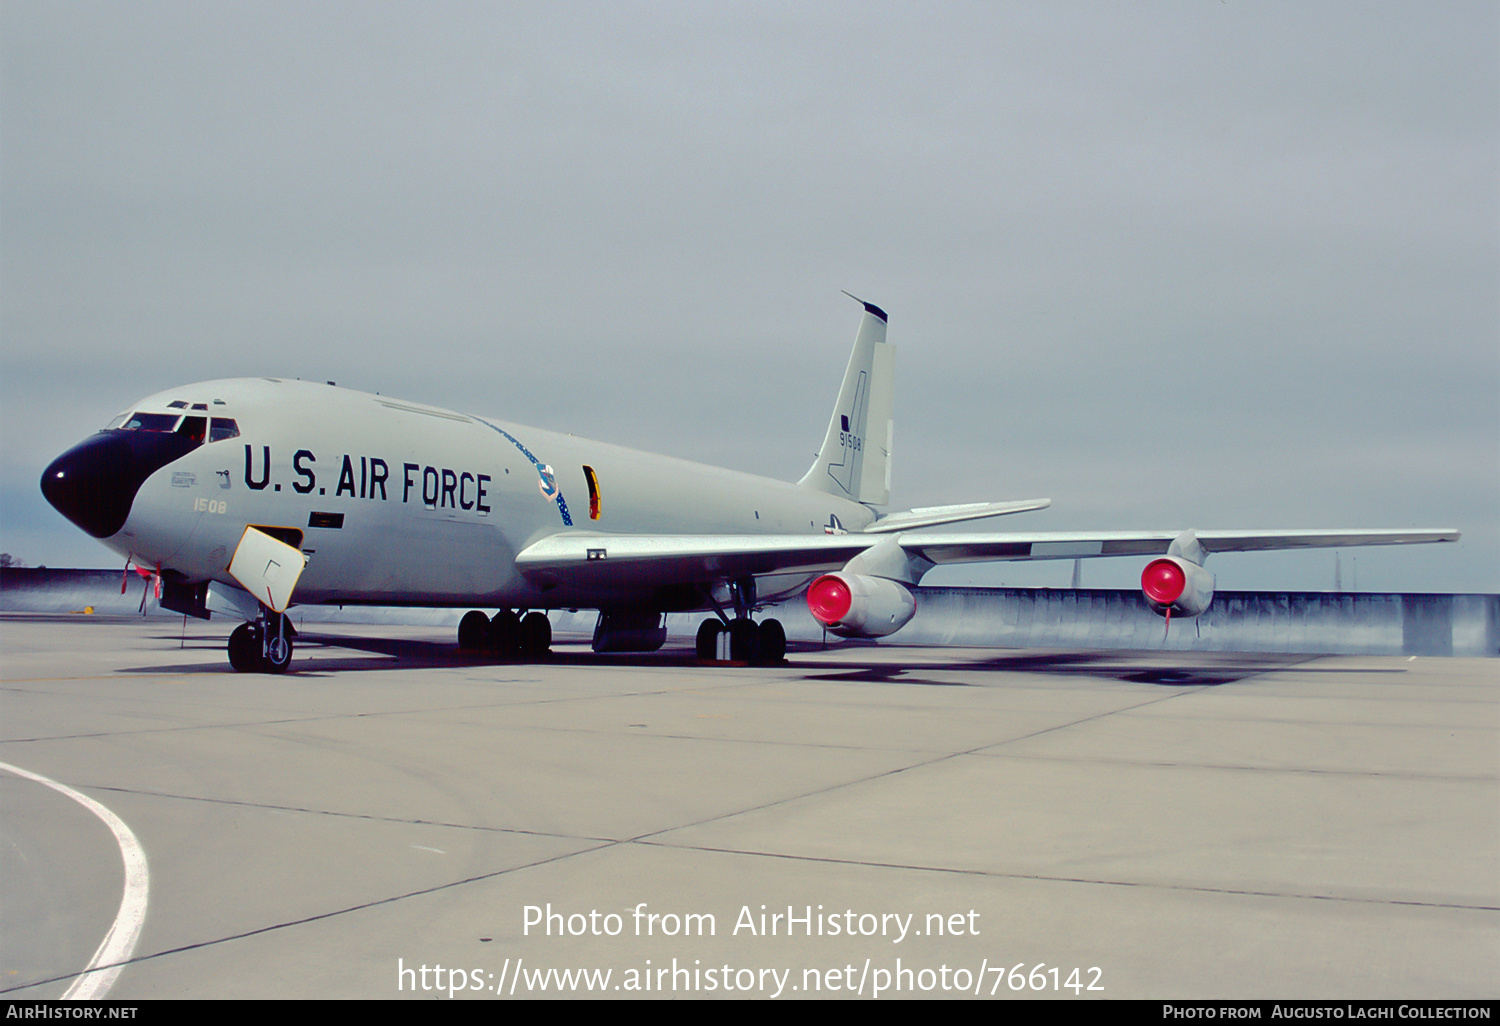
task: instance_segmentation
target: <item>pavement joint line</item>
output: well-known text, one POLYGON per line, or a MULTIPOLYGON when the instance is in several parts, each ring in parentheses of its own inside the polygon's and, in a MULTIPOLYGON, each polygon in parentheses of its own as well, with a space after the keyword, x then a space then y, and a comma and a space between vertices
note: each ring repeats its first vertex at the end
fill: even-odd
MULTIPOLYGON (((1314 720, 1284 717, 1204 715, 1185 714, 1173 716, 1168 722, 1207 724, 1222 724, 1294 726, 1330 729, 1360 728, 1364 727, 1489 732, 1500 730, 1500 721, 1493 725, 1479 725, 1452 723, 1420 723, 1349 719, 1325 720, 1314 720)), ((1480 703, 1493 709, 1495 702, 1491 700, 1480 703)))
MULTIPOLYGON (((611 736, 720 744, 741 744, 825 751, 878 752, 945 755, 985 754, 983 750, 1010 743, 1021 738, 1005 738, 985 743, 977 747, 955 752, 921 747, 877 746, 810 741, 794 741, 775 738, 746 738, 717 736, 709 734, 686 734, 646 731, 628 734, 606 729, 527 724, 501 728, 529 733, 544 732, 591 736, 611 736)), ((0 739, 0 745, 130 736, 198 730, 251 729, 357 718, 352 714, 348 717, 320 717, 239 723, 190 725, 77 734, 0 739)), ((367 713, 360 716, 402 715, 398 713, 367 713)), ((297 740, 293 735, 279 735, 288 740, 297 740)))
POLYGON ((1500 777, 1493 775, 1466 775, 1368 770, 1347 770, 1319 768, 1220 764, 1207 762, 1171 762, 1094 757, 1090 758, 1068 758, 1052 755, 979 751, 972 753, 979 757, 1041 762, 1060 762, 1164 768, 1182 768, 1236 772, 1325 775, 1358 778, 1369 777, 1469 783, 1495 783, 1500 777))
POLYGON ((139 797, 159 798, 312 815, 346 818, 429 827, 438 827, 492 833, 514 834, 566 840, 603 842, 609 844, 620 843, 620 839, 506 827, 459 823, 323 809, 174 793, 104 785, 81 785, 93 790, 133 795, 139 797))
MULTIPOLYGON (((140 735, 183 731, 246 728, 398 716, 414 716, 531 707, 577 701, 647 697, 675 693, 669 689, 607 695, 577 695, 531 700, 484 703, 438 707, 323 714, 275 719, 196 724, 185 724, 72 734, 0 739, 0 744, 140 735)), ((30 696, 36 691, 19 691, 30 696)), ((77 678, 82 679, 119 679, 115 678, 77 678)))
POLYGON ((833 864, 1017 880, 1116 887, 1126 887, 1297 900, 1330 901, 1366 904, 1409 906, 1484 912, 1500 911, 1500 905, 1468 904, 1423 900, 1275 891, 1188 884, 1078 877, 1032 873, 997 872, 992 870, 872 861, 800 854, 760 851, 687 844, 674 844, 668 841, 647 839, 634 842, 655 847, 833 864))
MULTIPOLYGON (((603 695, 570 695, 532 700, 483 703, 426 708, 354 712, 231 722, 144 727, 131 729, 72 734, 0 739, 1 744, 129 736, 199 730, 236 729, 397 716, 414 716, 530 707, 589 700, 606 701, 692 692, 695 688, 667 688, 603 695)), ((1198 685, 1176 688, 1171 693, 1096 714, 1085 719, 1047 728, 1051 730, 1152 705, 1215 685, 1198 685)), ((651 734, 656 737, 680 737, 691 740, 736 741, 747 743, 789 744, 794 746, 862 750, 854 746, 819 744, 803 744, 760 739, 733 739, 675 735, 651 734)), ((560 727, 528 726, 528 730, 539 729, 573 733, 600 733, 604 731, 560 727)), ((984 749, 1037 735, 1027 734, 978 746, 984 749)), ((743 682, 730 688, 738 689, 762 682, 743 682)), ((885 750, 906 751, 910 749, 880 749, 885 750)), ((119 679, 115 678, 77 678, 82 679, 119 679)), ((966 754, 962 751, 947 754, 966 754)), ((723 689, 714 689, 711 695, 723 689)))

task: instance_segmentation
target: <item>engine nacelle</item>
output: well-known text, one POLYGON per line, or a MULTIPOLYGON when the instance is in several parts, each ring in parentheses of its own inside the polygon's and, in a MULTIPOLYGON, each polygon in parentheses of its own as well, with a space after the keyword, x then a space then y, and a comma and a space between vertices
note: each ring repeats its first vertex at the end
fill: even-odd
POLYGON ((807 593, 808 604, 814 618, 829 631, 844 637, 882 637, 894 633, 911 620, 916 612, 915 597, 906 587, 890 579, 843 572, 824 574, 813 582, 807 593))
POLYGON ((1154 560, 1143 570, 1141 586, 1149 607, 1159 615, 1166 616, 1169 610, 1174 615, 1197 616, 1208 608, 1214 593, 1214 575, 1195 563, 1175 555, 1167 555, 1154 560))

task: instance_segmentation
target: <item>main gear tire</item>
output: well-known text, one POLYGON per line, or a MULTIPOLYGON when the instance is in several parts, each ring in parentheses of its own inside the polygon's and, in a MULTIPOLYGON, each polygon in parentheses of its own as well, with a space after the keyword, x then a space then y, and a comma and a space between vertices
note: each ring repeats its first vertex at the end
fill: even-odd
POLYGON ((480 611, 471 610, 462 617, 458 629, 458 645, 461 650, 472 651, 483 651, 489 649, 490 618, 480 611))
POLYGON ((696 652, 698 660, 707 661, 713 661, 717 659, 718 639, 725 628, 717 618, 708 618, 701 623, 697 632, 696 643, 696 652))
POLYGON ((492 650, 499 659, 515 659, 519 653, 521 638, 521 626, 520 619, 514 611, 509 609, 502 609, 490 620, 489 643, 492 650))
POLYGON ((549 652, 552 632, 550 621, 546 614, 539 611, 533 611, 521 619, 519 626, 519 638, 521 655, 528 658, 535 658, 543 656, 549 652))
POLYGON ((759 637, 760 647, 758 665, 767 666, 780 665, 784 660, 786 648, 786 634, 783 626, 777 619, 766 619, 759 626, 759 637))
POLYGON ((755 665, 759 657, 761 637, 758 627, 752 620, 747 618, 733 620, 729 626, 730 642, 730 655, 731 661, 755 665))

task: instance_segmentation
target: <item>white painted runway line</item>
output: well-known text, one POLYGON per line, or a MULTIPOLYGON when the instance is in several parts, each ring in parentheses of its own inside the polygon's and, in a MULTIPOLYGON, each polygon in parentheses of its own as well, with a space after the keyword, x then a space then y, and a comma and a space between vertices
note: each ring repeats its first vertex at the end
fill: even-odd
POLYGON ((146 913, 149 890, 149 872, 144 850, 127 824, 108 808, 72 788, 46 777, 0 761, 0 770, 44 785, 79 803, 100 819, 114 835, 124 863, 125 881, 121 905, 111 926, 88 964, 61 998, 69 1001, 100 1000, 107 995, 124 965, 130 958, 141 933, 146 913))

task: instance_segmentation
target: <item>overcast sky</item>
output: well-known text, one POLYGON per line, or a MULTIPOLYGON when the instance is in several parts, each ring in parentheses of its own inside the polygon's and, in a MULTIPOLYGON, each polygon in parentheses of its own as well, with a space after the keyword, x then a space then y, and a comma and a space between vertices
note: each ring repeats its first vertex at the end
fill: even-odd
MULTIPOLYGON (((1458 527, 1461 545, 1343 553, 1343 581, 1365 590, 1500 591, 1500 5, 1484 3, 543 3, 0 3, 0 547, 32 564, 110 566, 117 558, 46 506, 37 484, 43 466, 143 395, 195 380, 253 374, 319 379, 783 478, 799 478, 820 441, 860 315, 841 288, 887 308, 898 364, 893 507, 1051 496, 1053 509, 978 525, 996 529, 1458 527)), ((1220 588, 1331 588, 1332 553, 1216 557, 1220 588)), ((945 570, 926 583, 1068 583, 1072 564, 945 570)), ((1141 568, 1130 560, 1086 565, 1084 584, 1130 585, 1141 568)))

